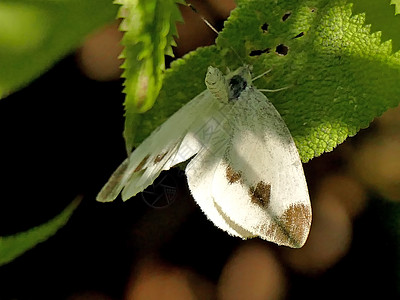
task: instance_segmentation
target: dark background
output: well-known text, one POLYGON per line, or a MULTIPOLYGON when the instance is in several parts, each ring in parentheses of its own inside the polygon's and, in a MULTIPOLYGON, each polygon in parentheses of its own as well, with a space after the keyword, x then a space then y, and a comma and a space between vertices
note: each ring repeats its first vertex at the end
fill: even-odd
MULTIPOLYGON (((8 97, 0 102, 0 180, 1 184, 0 205, 0 235, 7 235, 23 231, 47 221, 63 210, 77 194, 84 194, 84 199, 66 226, 51 238, 0 269, 0 299, 61 299, 86 290, 98 291, 116 299, 121 298, 131 272, 136 264, 147 257, 156 257, 173 265, 188 267, 216 283, 222 268, 229 256, 242 241, 229 236, 212 225, 195 205, 188 192, 184 175, 179 170, 172 170, 169 174, 176 182, 179 197, 169 206, 163 209, 150 208, 139 196, 125 203, 120 200, 109 204, 96 203, 95 196, 110 174, 125 157, 122 135, 123 123, 123 98, 120 81, 101 83, 87 79, 77 68, 74 55, 66 58, 27 88, 8 97)), ((290 285, 287 299, 352 299, 395 299, 398 280, 397 274, 396 237, 388 228, 392 223, 385 219, 387 212, 399 208, 394 204, 371 198, 365 212, 355 219, 352 244, 349 253, 332 268, 317 276, 305 276, 287 269, 290 285)), ((337 161, 334 152, 307 165, 306 171, 309 185, 313 185, 321 166, 337 161)), ((279 247, 272 246, 278 255, 279 247)))

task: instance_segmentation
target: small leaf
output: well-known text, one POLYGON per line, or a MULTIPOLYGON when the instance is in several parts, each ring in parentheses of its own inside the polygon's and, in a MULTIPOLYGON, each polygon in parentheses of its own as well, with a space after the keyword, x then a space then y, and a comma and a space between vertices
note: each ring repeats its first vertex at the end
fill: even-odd
POLYGON ((391 4, 390 2, 391 5, 395 5, 395 12, 396 16, 398 14, 400 14, 400 0, 391 0, 391 4))
POLYGON ((78 197, 57 216, 48 222, 24 232, 19 233, 10 236, 0 237, 0 266, 10 262, 39 243, 43 242, 56 233, 59 229, 65 225, 70 217, 81 201, 81 197, 78 197))
POLYGON ((0 99, 26 85, 51 67, 55 62, 74 50, 83 40, 86 35, 105 23, 111 21, 115 18, 117 6, 113 5, 110 0, 87 0, 83 1, 73 0, 56 1, 50 0, 33 1, 29 0, 0 0, 0 99))
POLYGON ((172 54, 171 45, 175 45, 173 37, 177 35, 177 31, 175 23, 182 20, 177 4, 185 2, 182 0, 117 0, 116 3, 121 4, 119 15, 123 19, 120 29, 125 32, 122 42, 125 48, 121 56, 125 60, 122 66, 125 70, 122 76, 126 78, 124 83, 126 96, 125 102, 126 118, 124 136, 128 153, 130 152, 133 146, 133 141, 136 129, 139 122, 137 114, 144 112, 151 108, 159 93, 162 83, 165 66, 164 56, 172 54))

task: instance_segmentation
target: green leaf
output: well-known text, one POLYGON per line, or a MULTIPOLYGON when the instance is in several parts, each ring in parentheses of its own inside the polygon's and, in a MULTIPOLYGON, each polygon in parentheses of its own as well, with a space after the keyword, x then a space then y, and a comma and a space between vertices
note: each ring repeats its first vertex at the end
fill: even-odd
POLYGON ((301 157, 304 162, 331 150, 350 136, 354 135, 362 128, 367 127, 372 120, 389 108, 399 104, 400 95, 400 53, 393 54, 390 41, 382 43, 380 32, 370 33, 370 26, 365 25, 365 14, 352 14, 352 5, 344 0, 285 1, 241 0, 238 8, 233 11, 217 41, 217 46, 202 48, 173 63, 171 68, 166 73, 164 83, 157 101, 153 108, 143 116, 136 142, 140 142, 153 130, 183 105, 205 89, 204 78, 208 66, 212 65, 225 70, 227 66, 232 70, 246 63, 254 66, 254 74, 258 75, 269 69, 273 69, 269 74, 255 82, 257 88, 275 89, 289 87, 285 90, 267 95, 284 119, 293 136, 301 157), (284 55, 285 46, 289 51, 284 55))
POLYGON ((121 57, 125 59, 124 63, 122 66, 125 70, 122 76, 126 78, 124 83, 126 96, 125 103, 126 117, 124 135, 128 153, 132 150, 134 136, 139 119, 138 113, 144 112, 151 108, 161 89, 165 64, 164 55, 173 55, 171 45, 175 45, 173 37, 178 35, 175 23, 182 20, 180 12, 176 3, 183 3, 183 0, 118 0, 115 2, 122 5, 118 16, 124 18, 120 28, 125 32, 122 43, 125 47, 121 57))
POLYGON ((65 208, 64 211, 54 218, 46 223, 27 231, 15 234, 10 236, 0 237, 0 266, 10 262, 22 254, 36 245, 46 240, 57 232, 57 230, 64 226, 81 201, 81 197, 77 197, 74 201, 65 208))
POLYGON ((36 1, 32 0, 1 0, 0 5, 0 98, 23 87, 51 67, 55 62, 75 49, 83 40, 86 35, 105 23, 113 20, 116 16, 117 6, 112 4, 111 0, 65 0, 61 1, 47 0, 36 1))
POLYGON ((395 5, 395 12, 396 16, 398 14, 400 14, 400 0, 391 0, 390 4, 395 5))

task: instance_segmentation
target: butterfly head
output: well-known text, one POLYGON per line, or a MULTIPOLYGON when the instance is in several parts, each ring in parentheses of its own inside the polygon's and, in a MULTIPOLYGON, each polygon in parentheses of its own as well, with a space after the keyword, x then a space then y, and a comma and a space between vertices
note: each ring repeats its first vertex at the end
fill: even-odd
POLYGON ((252 79, 251 72, 252 74, 252 66, 250 65, 245 64, 234 71, 226 75, 226 77, 228 81, 232 79, 234 77, 240 76, 247 84, 249 86, 251 85, 252 79))
POLYGON ((226 78, 228 85, 229 101, 233 101, 237 100, 243 91, 247 88, 251 86, 252 79, 251 78, 251 71, 252 67, 248 65, 244 65, 244 66, 239 68, 233 72, 227 75, 226 78))
POLYGON ((207 72, 205 82, 208 89, 219 101, 227 103, 238 99, 240 95, 247 87, 251 86, 251 71, 252 67, 248 65, 245 65, 226 75, 225 75, 218 69, 214 67, 210 66, 207 72))

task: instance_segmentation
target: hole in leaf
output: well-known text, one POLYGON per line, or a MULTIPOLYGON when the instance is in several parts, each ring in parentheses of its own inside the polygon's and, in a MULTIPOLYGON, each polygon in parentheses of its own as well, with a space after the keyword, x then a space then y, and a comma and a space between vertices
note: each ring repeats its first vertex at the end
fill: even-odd
POLYGON ((313 7, 310 11, 313 13, 316 11, 315 7, 314 9, 313 7))
POLYGON ((261 26, 261 28, 264 34, 265 33, 269 30, 268 29, 269 24, 265 23, 261 26))
POLYGON ((303 36, 304 36, 304 32, 302 32, 300 33, 291 39, 299 38, 303 36))
POLYGON ((268 53, 270 52, 270 48, 265 48, 267 49, 259 50, 252 50, 249 55, 250 56, 258 56, 264 53, 268 53))
POLYGON ((285 21, 290 17, 291 13, 292 12, 289 12, 285 13, 282 17, 282 21, 284 22, 285 21))
POLYGON ((282 55, 283 56, 287 55, 289 48, 289 47, 283 44, 281 44, 276 47, 276 52, 278 55, 282 55))

